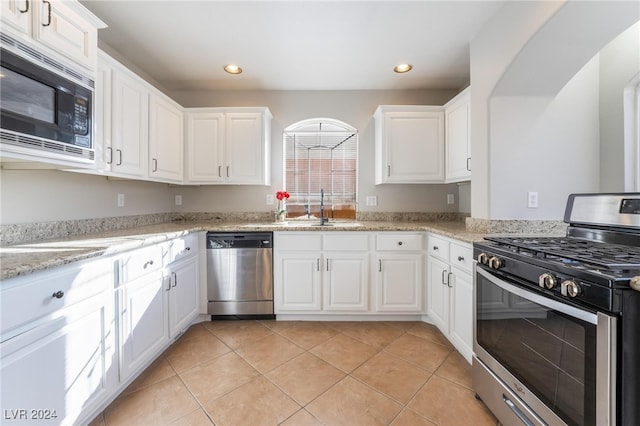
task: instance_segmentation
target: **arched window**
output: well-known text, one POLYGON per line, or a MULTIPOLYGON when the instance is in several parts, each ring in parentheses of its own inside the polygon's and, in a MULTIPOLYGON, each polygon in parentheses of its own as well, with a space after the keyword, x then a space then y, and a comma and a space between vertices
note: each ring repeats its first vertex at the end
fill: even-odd
POLYGON ((321 201, 324 205, 325 217, 356 219, 356 200, 358 152, 358 131, 344 122, 327 118, 313 118, 296 123, 286 128, 283 135, 284 151, 284 179, 285 189, 291 196, 287 202, 287 216, 292 217, 306 216, 319 218, 321 201), (321 194, 325 195, 321 200, 321 194))

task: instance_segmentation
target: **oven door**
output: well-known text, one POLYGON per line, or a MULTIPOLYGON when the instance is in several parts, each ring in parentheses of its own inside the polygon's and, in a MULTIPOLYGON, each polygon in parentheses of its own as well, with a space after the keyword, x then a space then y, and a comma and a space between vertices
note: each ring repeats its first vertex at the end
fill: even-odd
POLYGON ((602 313, 593 313, 544 295, 526 290, 521 286, 476 265, 476 276, 474 344, 474 385, 478 394, 503 423, 511 424, 517 419, 526 424, 611 425, 615 425, 615 384, 616 318, 602 313), (500 418, 503 412, 507 418, 500 418))

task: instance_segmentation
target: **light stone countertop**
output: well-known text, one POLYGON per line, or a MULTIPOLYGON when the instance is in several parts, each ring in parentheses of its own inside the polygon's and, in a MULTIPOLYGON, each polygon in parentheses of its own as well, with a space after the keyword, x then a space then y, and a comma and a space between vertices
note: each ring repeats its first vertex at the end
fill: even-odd
POLYGON ((193 232, 205 231, 236 232, 266 231, 270 232, 285 231, 323 231, 327 232, 344 231, 371 232, 391 231, 400 232, 431 232, 469 243, 482 240, 485 234, 467 232, 464 222, 365 222, 339 221, 331 222, 331 226, 319 226, 313 222, 300 222, 292 221, 284 224, 266 223, 200 221, 198 222, 175 222, 144 226, 100 233, 85 234, 52 240, 37 241, 0 247, 0 281, 95 257, 113 255, 134 249, 180 237, 193 232))

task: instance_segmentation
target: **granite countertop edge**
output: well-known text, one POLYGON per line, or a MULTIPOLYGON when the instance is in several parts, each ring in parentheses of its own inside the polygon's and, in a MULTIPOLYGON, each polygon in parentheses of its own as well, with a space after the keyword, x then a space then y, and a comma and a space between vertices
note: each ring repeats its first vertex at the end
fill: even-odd
POLYGON ((60 239, 37 241, 0 247, 0 281, 22 276, 68 264, 102 256, 114 255, 138 248, 174 239, 195 232, 207 231, 232 232, 299 232, 316 231, 333 232, 337 231, 360 232, 380 232, 384 231, 399 232, 431 232, 468 243, 482 240, 485 234, 470 232, 466 230, 464 222, 358 222, 357 227, 349 222, 333 222, 330 227, 296 223, 288 224, 204 221, 206 222, 172 222, 106 232, 77 235, 60 239))

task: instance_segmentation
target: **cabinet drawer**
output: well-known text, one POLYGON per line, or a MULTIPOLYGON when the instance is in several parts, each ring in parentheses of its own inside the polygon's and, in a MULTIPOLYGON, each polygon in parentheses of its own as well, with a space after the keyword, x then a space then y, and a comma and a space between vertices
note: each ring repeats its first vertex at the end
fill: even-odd
POLYGON ((369 251, 369 234, 356 232, 348 232, 346 233, 332 233, 324 235, 323 245, 323 249, 329 251, 369 251))
POLYGON ((278 251, 320 251, 322 247, 322 236, 319 234, 310 232, 303 234, 289 234, 285 235, 279 234, 275 234, 274 249, 278 251))
POLYGON ((467 246, 452 243, 450 246, 450 262, 452 267, 455 267, 471 273, 472 269, 472 248, 467 246))
POLYGON ((437 257, 448 262, 449 261, 450 243, 448 240, 431 235, 429 236, 428 251, 429 255, 437 257))
POLYGON ((198 246, 199 242, 199 233, 193 233, 187 235, 183 237, 177 238, 169 242, 170 249, 169 252, 169 262, 181 259, 193 254, 197 253, 198 246))
POLYGON ((169 249, 168 244, 158 244, 135 250, 121 257, 120 276, 120 284, 130 282, 134 280, 158 269, 163 266, 163 252, 169 249))
MULTIPOLYGON (((40 318, 49 317, 61 310, 98 294, 114 286, 114 259, 105 259, 86 262, 34 273, 27 276, 7 280, 2 283, 4 289, 0 293, 1 341, 13 336, 13 330, 31 323, 40 318)), ((29 327, 18 331, 26 331, 29 327)))
POLYGON ((376 250, 381 251, 419 251, 423 249, 423 234, 389 233, 381 233, 376 236, 376 250))

